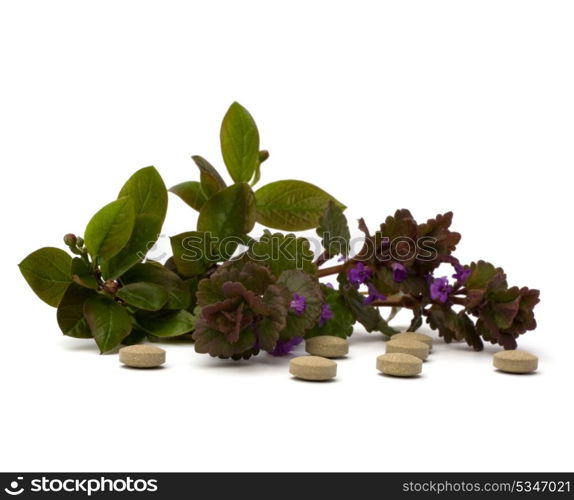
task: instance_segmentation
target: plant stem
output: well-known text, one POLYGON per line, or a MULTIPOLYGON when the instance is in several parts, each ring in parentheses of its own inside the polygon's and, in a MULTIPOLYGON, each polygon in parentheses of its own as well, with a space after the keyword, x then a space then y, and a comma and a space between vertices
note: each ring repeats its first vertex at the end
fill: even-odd
POLYGON ((315 263, 316 266, 319 267, 325 263, 328 259, 329 255, 326 250, 323 253, 318 256, 314 263, 315 263))
POLYGON ((338 266, 334 266, 322 269, 319 269, 316 274, 316 277, 319 278, 335 274, 337 274, 344 270, 344 265, 336 265, 338 266))
MULTIPOLYGON (((407 295, 389 297, 383 301, 374 301, 371 305, 379 307, 402 307, 417 310, 420 306, 419 301, 414 297, 407 295)), ((344 269, 344 265, 338 265, 336 266, 329 267, 317 270, 316 277, 319 278, 341 273, 344 269)), ((465 305, 465 299, 462 297, 457 297, 455 296, 450 298, 454 304, 461 305, 465 305)))
POLYGON ((88 267, 92 268, 92 264, 87 254, 87 253, 82 252, 80 255, 80 258, 86 263, 88 267))
POLYGON ((371 303, 372 306, 381 307, 400 307, 412 309, 417 309, 419 306, 414 298, 410 296, 392 296, 384 300, 375 301, 371 303))

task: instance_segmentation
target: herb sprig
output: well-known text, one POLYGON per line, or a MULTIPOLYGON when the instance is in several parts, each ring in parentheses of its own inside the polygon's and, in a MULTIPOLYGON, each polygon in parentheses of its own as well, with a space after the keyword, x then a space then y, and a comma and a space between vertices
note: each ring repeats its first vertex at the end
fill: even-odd
POLYGON ((260 135, 254 119, 239 103, 233 103, 224 117, 220 132, 222 157, 230 179, 226 180, 211 163, 199 155, 191 157, 199 170, 199 179, 180 183, 169 190, 198 213, 196 228, 170 238, 173 255, 163 265, 146 257, 158 238, 167 212, 168 191, 154 166, 139 170, 124 185, 117 198, 93 215, 81 237, 69 233, 63 238, 68 251, 47 247, 33 252, 20 263, 20 270, 33 291, 46 303, 57 308, 57 320, 63 334, 78 338, 93 338, 103 353, 119 346, 192 333, 196 351, 224 358, 246 359, 262 351, 283 356, 305 338, 320 335, 350 336, 357 321, 369 332, 379 331, 391 337, 397 331, 388 323, 400 308, 412 310, 411 332, 426 323, 448 342, 462 341, 479 351, 487 341, 514 350, 519 335, 536 327, 533 309, 539 301, 539 290, 509 286, 503 269, 481 260, 464 265, 453 254, 462 236, 451 230, 453 213, 449 212, 419 224, 405 208, 386 218, 375 233, 371 233, 361 218, 359 228, 364 234, 364 246, 356 255, 350 256, 350 233, 343 204, 317 186, 300 180, 275 181, 257 188, 270 153, 260 148, 260 135), (315 257, 309 239, 291 233, 315 228, 323 249, 315 257), (288 234, 266 230, 258 240, 251 234, 256 223, 288 234), (326 276, 336 276, 338 288, 320 282, 326 276), (391 316, 384 320, 379 307, 391 307, 391 316), (452 267, 451 276, 439 272, 446 265, 452 267), (341 263, 329 267, 327 263, 338 256, 341 263))

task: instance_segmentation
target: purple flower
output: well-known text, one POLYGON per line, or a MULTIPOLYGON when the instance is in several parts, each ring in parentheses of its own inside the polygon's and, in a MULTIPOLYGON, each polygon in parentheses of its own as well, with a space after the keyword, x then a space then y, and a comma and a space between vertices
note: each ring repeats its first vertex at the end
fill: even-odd
POLYGON ((301 343, 304 339, 301 337, 294 337, 286 341, 278 340, 274 349, 270 354, 277 357, 282 356, 289 354, 291 350, 301 343))
POLYGON ((326 283, 326 286, 331 289, 334 289, 334 287, 332 283, 326 283))
POLYGON ((357 262, 354 266, 349 269, 347 273, 347 277, 350 284, 357 288, 371 278, 372 274, 368 267, 361 262, 357 262))
POLYGON ((449 295, 452 291, 452 287, 449 283, 447 277, 441 277, 433 280, 430 285, 430 294, 432 299, 441 303, 445 303, 448 299, 449 295))
POLYGON ((324 304, 322 308, 322 309, 319 321, 319 326, 320 328, 324 326, 326 322, 334 317, 334 314, 328 304, 324 304))
POLYGON ((369 305, 376 301, 380 300, 382 301, 386 300, 387 297, 383 294, 378 291, 373 284, 369 283, 368 285, 368 289, 369 293, 367 297, 365 297, 364 302, 363 300, 364 305, 369 305))
POLYGON ((471 273, 471 270, 459 264, 454 264, 455 271, 457 271, 451 276, 455 279, 461 283, 463 283, 467 280, 471 273))
POLYGON ((400 283, 407 279, 408 275, 406 269, 402 264, 398 263, 394 263, 390 266, 393 271, 393 278, 395 282, 400 283))
POLYGON ((297 316, 299 316, 305 311, 306 307, 306 301, 305 297, 299 295, 299 294, 295 293, 291 302, 290 305, 291 310, 293 310, 297 316))

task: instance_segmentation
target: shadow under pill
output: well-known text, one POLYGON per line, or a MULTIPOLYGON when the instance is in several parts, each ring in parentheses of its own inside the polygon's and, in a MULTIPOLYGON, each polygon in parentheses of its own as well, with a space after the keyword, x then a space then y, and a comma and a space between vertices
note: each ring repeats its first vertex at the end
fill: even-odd
POLYGON ((395 379, 412 380, 421 379, 425 378, 424 375, 420 374, 413 376, 398 376, 390 375, 383 373, 379 373, 377 374, 381 377, 395 379))
POLYGON ((127 365, 121 364, 121 368, 123 369, 135 371, 156 371, 163 370, 167 368, 166 366, 146 367, 132 367, 127 365))
POLYGON ((529 372, 525 373, 518 373, 508 372, 498 369, 493 370, 497 373, 504 374, 502 375, 517 376, 523 377, 534 376, 538 375, 542 372, 538 371, 529 372))
POLYGON ((337 382, 337 380, 336 379, 322 380, 309 380, 303 379, 293 376, 292 375, 291 380, 298 382, 304 383, 321 384, 325 384, 337 382))

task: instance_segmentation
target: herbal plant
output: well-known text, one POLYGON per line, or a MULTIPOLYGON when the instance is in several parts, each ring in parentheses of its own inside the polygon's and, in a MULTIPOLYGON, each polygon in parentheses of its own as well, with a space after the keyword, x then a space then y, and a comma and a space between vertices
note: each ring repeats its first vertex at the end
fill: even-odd
POLYGON ((261 178, 261 166, 269 157, 269 152, 260 149, 259 129, 250 113, 238 103, 232 103, 221 124, 220 140, 223 159, 232 183, 228 186, 219 173, 208 161, 198 155, 192 157, 199 170, 201 180, 185 182, 169 189, 199 213, 196 230, 171 237, 173 258, 168 262, 183 278, 199 280, 197 295, 200 312, 194 334, 196 351, 222 357, 247 358, 261 350, 280 355, 302 340, 304 334, 319 322, 326 302, 318 281, 309 242, 292 234, 271 233, 268 229, 257 242, 249 236, 256 222, 273 229, 299 231, 315 228, 327 210, 342 212, 345 207, 332 196, 313 184, 298 180, 277 181, 252 190, 261 178), (247 245, 247 250, 238 257, 229 260, 240 244, 247 245))
POLYGON ((235 101, 229 108, 222 122, 220 136, 222 156, 232 182, 228 185, 215 167, 201 156, 192 157, 199 170, 200 180, 184 182, 169 189, 199 213, 196 230, 176 235, 171 239, 174 256, 173 264, 182 275, 190 277, 200 275, 215 264, 229 259, 239 244, 251 241, 248 236, 257 222, 270 228, 288 231, 300 231, 314 228, 330 202, 342 209, 346 208, 332 196, 313 184, 298 180, 282 180, 265 185, 254 191, 253 187, 260 181, 262 164, 269 158, 269 152, 260 149, 259 133, 254 119, 244 107, 235 101), (197 257, 193 259, 188 258, 191 251, 197 257))
POLYGON ((388 335, 394 334, 387 322, 381 319, 373 308, 383 306, 412 309, 413 317, 409 330, 414 332, 425 320, 446 342, 463 341, 476 350, 482 350, 484 341, 510 349, 516 349, 518 336, 537 327, 533 310, 539 299, 539 291, 526 288, 510 287, 502 269, 482 260, 463 266, 453 254, 462 235, 450 230, 453 214, 449 212, 419 225, 408 210, 398 210, 393 216, 389 216, 374 235, 370 233, 363 220, 359 220, 359 227, 365 234, 364 248, 352 259, 339 266, 318 271, 319 276, 337 273, 340 293, 346 305, 353 310, 356 320, 362 323, 368 331, 379 330, 388 335), (435 275, 442 263, 452 266, 452 277, 435 275), (361 300, 358 290, 361 286, 366 287, 366 297, 361 300))
POLYGON ((420 225, 406 209, 389 216, 373 235, 361 218, 359 228, 365 234, 363 247, 356 255, 350 256, 350 233, 344 212, 345 206, 317 186, 296 179, 274 182, 253 190, 260 180, 262 164, 270 157, 267 151, 260 149, 258 128, 248 110, 234 102, 224 117, 220 134, 222 156, 231 180, 228 184, 214 167, 201 156, 192 157, 199 170, 199 181, 187 181, 169 189, 199 213, 196 229, 170 238, 173 255, 164 265, 145 259, 146 251, 156 242, 167 209, 167 193, 158 173, 151 166, 136 173, 123 188, 118 199, 93 216, 82 238, 69 234, 64 239, 74 257, 54 248, 44 248, 28 256, 20 265, 25 278, 41 299, 58 308, 58 322, 64 334, 81 338, 94 337, 103 353, 118 345, 193 332, 196 351, 224 358, 246 359, 262 351, 283 356, 305 338, 321 335, 350 336, 357 321, 369 332, 379 331, 391 337, 396 331, 389 323, 401 308, 411 309, 413 317, 409 330, 416 330, 425 322, 448 342, 464 341, 478 351, 486 341, 514 350, 519 335, 536 327, 533 310, 539 299, 539 291, 508 286, 504 270, 482 260, 463 266, 453 254, 461 235, 451 230, 452 213, 442 214, 420 225), (257 222, 272 229, 296 232, 315 228, 323 250, 316 258, 308 238, 266 230, 258 240, 249 234, 257 222), (338 288, 320 282, 321 277, 337 276, 338 288), (440 276, 441 267, 451 265, 453 276, 440 276), (391 314, 385 320, 379 307, 391 307, 391 314), (338 265, 324 267, 331 259, 339 257, 338 265))
POLYGON ((128 180, 119 193, 118 199, 106 205, 91 218, 82 237, 70 233, 63 238, 69 253, 57 248, 46 247, 33 252, 20 263, 20 269, 27 282, 40 299, 57 309, 57 322, 63 334, 74 338, 94 338, 102 354, 121 344, 127 345, 139 342, 145 337, 168 337, 180 335, 193 330, 195 319, 191 312, 195 304, 194 281, 186 281, 159 263, 151 261, 143 262, 146 255, 156 241, 161 230, 167 211, 167 192, 161 177, 153 166, 138 171, 128 180))

